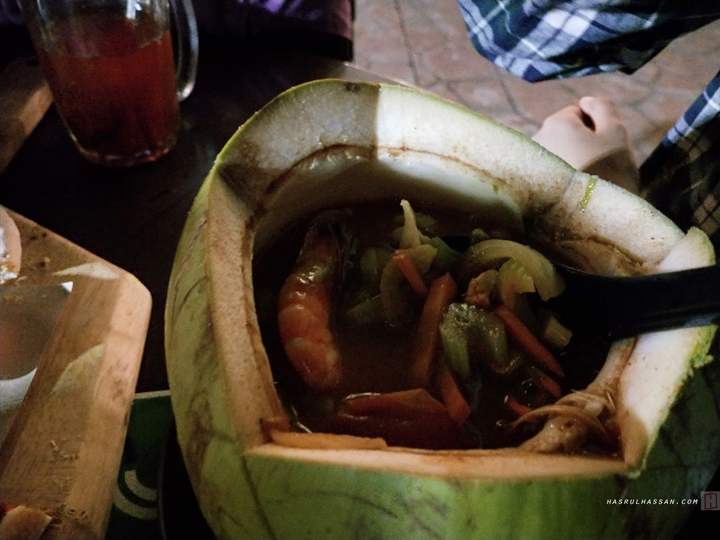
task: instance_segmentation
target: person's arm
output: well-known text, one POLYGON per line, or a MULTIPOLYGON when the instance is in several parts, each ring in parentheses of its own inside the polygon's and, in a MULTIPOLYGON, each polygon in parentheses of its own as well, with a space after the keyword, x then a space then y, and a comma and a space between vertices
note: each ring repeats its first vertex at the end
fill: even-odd
POLYGON ((667 0, 663 2, 643 2, 636 0, 597 0, 569 1, 537 0, 532 2, 501 0, 458 0, 470 39, 478 52, 500 67, 517 76, 530 81, 583 76, 595 73, 615 71, 633 72, 651 59, 676 37, 701 27, 718 18, 718 8, 714 2, 694 2, 690 0, 667 0))
POLYGON ((627 132, 615 104, 608 99, 592 97, 582 97, 577 104, 570 105, 551 115, 545 119, 539 131, 533 136, 534 140, 563 159, 575 168, 600 177, 635 193, 639 192, 639 171, 632 153, 627 132))
MULTIPOLYGON (((630 73, 645 64, 677 36, 703 26, 719 16, 718 9, 705 3, 671 0, 660 2, 640 2, 636 0, 590 0, 514 2, 503 0, 458 0, 472 43, 481 54, 508 72, 529 81, 574 77, 619 70, 630 73)), ((632 191, 638 191, 639 176, 624 126, 611 102, 584 97, 578 104, 571 105, 548 117, 534 139, 578 169, 600 176, 632 191)))

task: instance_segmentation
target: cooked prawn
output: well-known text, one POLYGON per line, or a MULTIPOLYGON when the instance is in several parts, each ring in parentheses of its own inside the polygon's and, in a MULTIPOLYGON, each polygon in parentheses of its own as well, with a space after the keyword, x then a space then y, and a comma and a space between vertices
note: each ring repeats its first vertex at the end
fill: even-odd
POLYGON ((306 384, 313 389, 327 390, 337 385, 341 377, 341 366, 340 357, 330 325, 330 317, 333 295, 339 273, 341 258, 339 243, 329 224, 325 222, 319 222, 312 226, 308 232, 294 268, 282 287, 278 298, 278 319, 281 342, 289 359, 306 384))

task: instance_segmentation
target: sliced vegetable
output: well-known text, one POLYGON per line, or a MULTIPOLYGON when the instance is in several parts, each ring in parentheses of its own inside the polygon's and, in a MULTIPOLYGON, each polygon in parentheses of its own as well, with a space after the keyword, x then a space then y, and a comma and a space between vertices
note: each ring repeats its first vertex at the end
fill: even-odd
POLYGON ((365 437, 382 437, 388 444, 396 446, 408 446, 432 449, 455 448, 467 448, 472 445, 472 441, 464 428, 451 418, 447 407, 430 395, 427 390, 419 388, 410 390, 381 394, 367 394, 349 397, 344 400, 333 420, 333 425, 337 431, 365 437))
POLYGON ((430 244, 430 239, 421 232, 418 227, 415 214, 409 202, 403 199, 400 204, 401 204, 403 210, 404 222, 403 229, 399 245, 400 249, 404 249, 418 246, 422 244, 430 244))
POLYGON ((465 299, 466 303, 485 309, 490 309, 495 289, 498 279, 498 270, 491 269, 481 273, 480 275, 470 280, 465 299))
POLYGON ((429 289, 418 325, 412 357, 413 361, 411 373, 411 379, 414 385, 424 388, 428 385, 432 366, 432 361, 435 355, 439 334, 439 329, 445 308, 451 303, 457 292, 456 284, 449 273, 433 281, 429 289))
POLYGON ((469 241, 470 239, 470 244, 476 244, 482 241, 490 239, 490 235, 486 231, 481 228, 476 228, 471 231, 469 241))
POLYGON ((518 297, 522 294, 535 292, 536 289, 532 278, 525 268, 515 259, 508 259, 500 268, 498 272, 498 293, 501 302, 513 311, 517 303, 518 297))
POLYGON ((553 316, 549 316, 546 321, 541 337, 544 342, 557 349, 563 349, 568 345, 572 335, 572 331, 567 328, 563 325, 553 316))
POLYGON ((401 326, 409 322, 415 312, 411 295, 414 294, 407 285, 406 278, 392 258, 386 265, 382 273, 379 287, 382 306, 388 322, 393 326, 401 326))
POLYGON ((492 313, 471 305, 459 303, 453 303, 448 307, 440 328, 441 335, 445 334, 448 345, 447 349, 443 349, 449 364, 454 371, 457 363, 457 373, 464 381, 468 376, 464 375, 466 369, 469 375, 474 365, 481 365, 498 375, 504 375, 518 366, 512 366, 509 360, 507 341, 505 326, 499 318, 492 313), (463 364, 462 347, 464 347, 468 358, 468 364, 467 369, 463 364))
POLYGON ((542 324, 531 304, 531 297, 527 294, 536 291, 532 278, 523 266, 516 259, 510 259, 500 266, 498 273, 498 280, 497 289, 500 302, 508 307, 523 323, 535 335, 539 335, 542 330, 542 324))
POLYGON ((434 217, 428 214, 421 212, 414 212, 417 226, 420 231, 425 234, 429 236, 437 235, 439 227, 438 220, 434 217))
MULTIPOLYGON (((417 227, 423 234, 430 236, 434 236, 438 234, 439 227, 438 220, 434 217, 432 215, 417 211, 413 211, 415 216, 417 227)), ((397 216, 392 220, 394 224, 398 225, 397 231, 401 231, 404 220, 404 215, 397 216)), ((398 242, 400 237, 398 236, 398 242)))
MULTIPOLYGON (((509 350, 507 363, 503 367, 502 371, 496 370, 495 374, 505 378, 514 377, 521 368, 528 365, 528 362, 526 361, 527 353, 515 348, 509 349, 509 350)), ((499 318, 497 319, 502 324, 499 318)))
POLYGON ((543 345, 511 310, 505 306, 501 305, 496 307, 494 311, 506 326, 507 330, 517 341, 531 356, 539 366, 544 368, 552 372, 561 377, 565 376, 562 368, 550 351, 543 345))
POLYGON ((430 243, 431 245, 437 249, 437 253, 433 263, 433 270, 440 274, 450 271, 455 265, 459 259, 461 253, 450 247, 441 237, 432 237, 430 243))
POLYGON ((361 303, 378 294, 380 281, 383 269, 392 256, 393 251, 389 248, 370 247, 361 250, 358 239, 347 234, 346 244, 353 247, 343 251, 343 261, 340 279, 341 286, 339 291, 338 306, 342 311, 361 303))
POLYGON ((371 415, 380 413, 403 418, 411 418, 421 414, 442 414, 446 408, 424 388, 414 388, 416 389, 386 393, 376 393, 358 394, 349 396, 342 401, 341 407, 357 414, 371 415))
POLYGON ((478 309, 480 317, 478 323, 472 326, 470 335, 471 359, 481 363, 487 369, 497 375, 505 375, 515 369, 508 351, 508 344, 505 327, 500 319, 494 313, 478 309))
POLYGON ((473 277, 488 269, 497 268, 508 259, 515 259, 522 265, 531 277, 539 295, 545 301, 559 295, 564 289, 564 282, 550 261, 536 250, 514 241, 499 239, 490 239, 471 246, 461 257, 458 263, 457 275, 462 284, 467 282, 473 277))
POLYGON ((461 325, 449 323, 444 320, 440 327, 440 334, 444 357, 451 370, 463 381, 467 380, 470 375, 471 370, 470 365, 470 359, 468 343, 467 328, 461 325))
MULTIPOLYGON (((562 391, 560 385, 551 377, 541 370, 531 365, 527 367, 527 371, 530 377, 527 382, 532 382, 549 395, 556 400, 562 396, 562 391)), ((544 404, 548 404, 546 403, 540 403, 537 405, 544 404)))
POLYGON ((437 254, 437 249, 431 245, 424 244, 422 245, 403 250, 401 250, 409 255, 420 273, 424 275, 428 273, 437 254))
POLYGON ((464 423, 471 414, 471 409, 456 382, 452 373, 444 361, 439 366, 439 375, 440 389, 443 401, 452 419, 459 424, 464 423))
POLYGON ((545 374, 541 374, 538 378, 538 384, 546 391, 552 396, 557 399, 561 397, 562 391, 560 385, 553 379, 549 376, 545 374))
MULTIPOLYGON (((394 326, 402 326, 412 319, 416 311, 416 305, 417 295, 409 285, 405 274, 397 264, 394 258, 390 258, 383 271, 381 276, 379 289, 387 321, 394 326)), ((427 273, 437 252, 436 248, 429 245, 420 245, 415 247, 401 250, 409 255, 420 274, 423 275, 427 273)))
POLYGON ((381 324, 387 322, 381 296, 379 294, 354 306, 346 311, 346 317, 351 323, 362 326, 381 324))
MULTIPOLYGON (((520 403, 513 396, 509 395, 505 399, 505 403, 508 408, 513 415, 518 419, 532 412, 533 409, 520 403)), ((529 423, 537 423, 537 417, 532 417, 525 420, 529 423)))
POLYGON ((493 291, 498 281, 499 273, 497 270, 492 269, 483 272, 479 275, 471 280, 471 285, 473 289, 473 292, 489 294, 493 291))
POLYGON ((392 257, 393 253, 390 249, 371 247, 364 251, 360 259, 360 266, 363 282, 363 288, 367 290, 369 295, 377 294, 379 290, 379 285, 382 274, 384 268, 392 257))
POLYGON ((414 262, 407 250, 397 250, 393 257, 394 262, 403 274, 414 291, 424 297, 428 292, 428 288, 424 281, 423 277, 414 262))

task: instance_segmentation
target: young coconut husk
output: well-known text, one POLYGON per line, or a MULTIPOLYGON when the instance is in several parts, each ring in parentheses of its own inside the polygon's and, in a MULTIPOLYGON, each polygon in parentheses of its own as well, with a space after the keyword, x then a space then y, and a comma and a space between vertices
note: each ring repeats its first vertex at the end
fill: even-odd
POLYGON ((587 261, 615 271, 652 272, 712 264, 715 256, 706 236, 696 230, 686 235, 646 202, 617 187, 577 171, 524 136, 464 108, 431 95, 399 86, 328 80, 305 84, 283 93, 245 123, 224 148, 195 201, 178 248, 166 305, 166 354, 179 442, 201 510, 216 535, 222 538, 513 538, 670 537, 692 509, 692 505, 617 504, 612 501, 643 499, 679 500, 696 496, 713 475, 720 452, 720 419, 717 412, 718 376, 702 366, 715 328, 688 328, 643 336, 615 350, 623 366, 613 398, 623 448, 620 456, 546 454, 517 449, 432 452, 400 448, 319 448, 295 442, 290 447, 270 440, 262 426, 284 417, 255 314, 252 277, 253 253, 264 249, 288 223, 315 210, 368 200, 407 197, 426 200, 463 212, 482 212, 506 226, 538 236, 587 261))

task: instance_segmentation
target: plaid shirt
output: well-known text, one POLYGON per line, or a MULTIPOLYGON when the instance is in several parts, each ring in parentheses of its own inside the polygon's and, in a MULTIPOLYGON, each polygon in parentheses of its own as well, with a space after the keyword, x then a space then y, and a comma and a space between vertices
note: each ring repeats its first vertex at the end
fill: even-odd
MULTIPOLYGON (((696 2, 689 0, 642 1, 638 0, 458 0, 469 35, 476 49, 484 56, 510 73, 532 82, 555 78, 577 77, 601 72, 622 71, 630 74, 649 61, 671 41, 680 35, 696 29, 720 17, 720 6, 715 2, 696 2)), ((720 250, 720 71, 641 167, 641 178, 649 200, 684 228, 694 225, 705 231, 720 250)))

